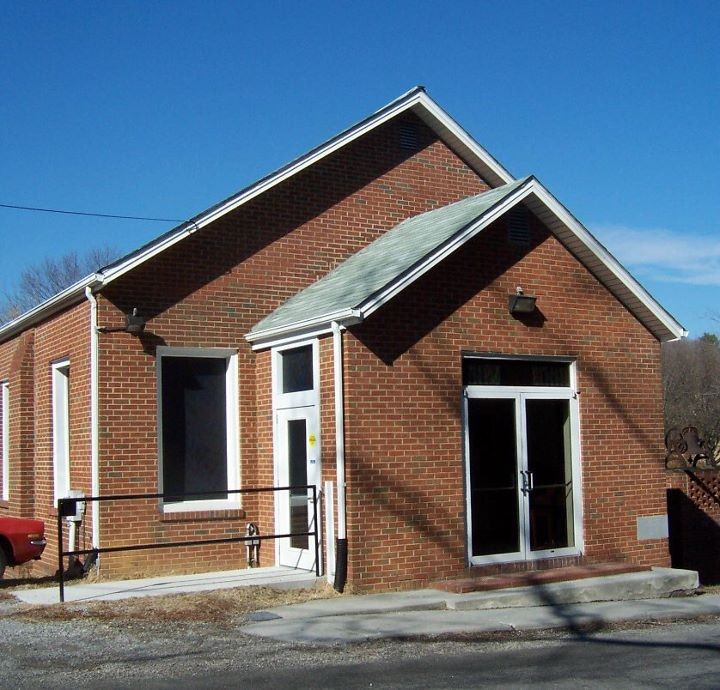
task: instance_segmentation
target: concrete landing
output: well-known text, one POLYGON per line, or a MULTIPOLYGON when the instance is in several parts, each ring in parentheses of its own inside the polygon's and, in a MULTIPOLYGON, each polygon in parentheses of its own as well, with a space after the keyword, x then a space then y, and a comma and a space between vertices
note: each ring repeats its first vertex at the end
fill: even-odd
POLYGON ((459 594, 447 600, 447 608, 459 610, 505 608, 608 601, 624 601, 661 598, 680 593, 690 593, 699 587, 698 573, 694 571, 665 568, 654 568, 650 570, 555 582, 540 583, 527 586, 459 594))
POLYGON ((465 576, 446 579, 431 583, 430 587, 450 592, 463 593, 531 586, 639 572, 648 572, 653 569, 649 566, 641 566, 624 563, 598 563, 554 568, 550 569, 525 571, 492 575, 483 575, 471 569, 465 576))
POLYGON ((414 637, 468 635, 487 633, 512 633, 544 629, 565 630, 583 636, 617 622, 693 619, 720 616, 720 595, 703 595, 689 597, 616 601, 481 610, 409 610, 369 614, 351 614, 281 618, 276 610, 264 612, 267 617, 244 627, 243 633, 290 642, 332 646, 381 639, 402 639, 414 637))

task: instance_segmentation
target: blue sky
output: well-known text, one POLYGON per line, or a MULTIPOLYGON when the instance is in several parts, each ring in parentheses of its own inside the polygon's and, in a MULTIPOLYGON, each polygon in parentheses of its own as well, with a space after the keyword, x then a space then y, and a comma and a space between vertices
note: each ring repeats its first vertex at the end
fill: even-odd
MULTIPOLYGON (((183 1, 32 3, 0 1, 0 203, 106 213, 181 219, 192 216, 316 145, 419 84, 514 175, 535 174, 694 336, 720 328, 720 181, 720 2, 655 2, 432 2, 428 1, 202 2, 183 1)), ((21 268, 53 255, 107 244, 127 253, 174 225, 33 213, 0 208, 0 290, 14 290, 21 268)))

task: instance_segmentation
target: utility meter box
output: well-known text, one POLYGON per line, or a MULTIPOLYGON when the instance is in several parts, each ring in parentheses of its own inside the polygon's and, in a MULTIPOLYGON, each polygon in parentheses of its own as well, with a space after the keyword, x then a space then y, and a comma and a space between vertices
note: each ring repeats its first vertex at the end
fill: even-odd
POLYGON ((66 504, 66 511, 64 511, 65 518, 69 522, 82 522, 84 515, 86 503, 83 499, 85 495, 82 491, 74 490, 69 490, 67 498, 76 499, 74 502, 74 510, 72 513, 71 511, 73 504, 66 504))

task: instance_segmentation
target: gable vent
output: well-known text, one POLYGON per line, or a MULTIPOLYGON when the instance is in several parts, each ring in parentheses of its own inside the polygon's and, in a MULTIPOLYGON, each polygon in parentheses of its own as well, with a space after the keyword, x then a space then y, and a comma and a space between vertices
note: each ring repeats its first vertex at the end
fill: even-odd
POLYGON ((419 135, 418 130, 415 124, 410 122, 401 122, 399 131, 400 137, 400 148, 407 150, 415 150, 419 148, 419 135))
POLYGON ((531 238, 530 231, 529 215, 524 207, 516 207, 507 213, 506 217, 507 233, 507 239, 510 244, 521 246, 528 246, 531 238))

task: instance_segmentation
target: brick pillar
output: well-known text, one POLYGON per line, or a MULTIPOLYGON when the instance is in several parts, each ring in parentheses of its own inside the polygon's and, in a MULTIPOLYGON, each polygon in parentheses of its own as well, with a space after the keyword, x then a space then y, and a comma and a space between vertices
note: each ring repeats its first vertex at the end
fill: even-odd
POLYGON ((10 514, 15 516, 32 517, 35 511, 34 498, 34 450, 34 330, 23 333, 19 338, 11 362, 9 374, 10 400, 9 438, 10 494, 10 514))

